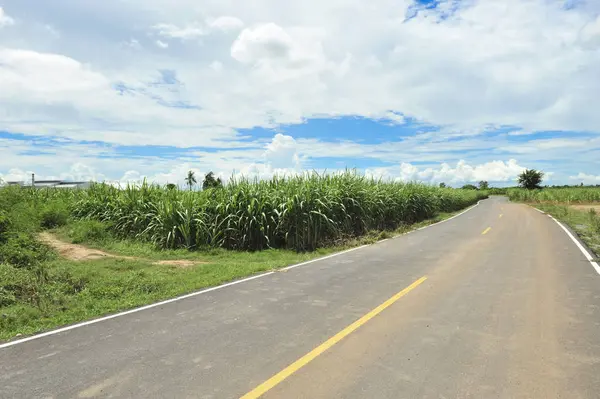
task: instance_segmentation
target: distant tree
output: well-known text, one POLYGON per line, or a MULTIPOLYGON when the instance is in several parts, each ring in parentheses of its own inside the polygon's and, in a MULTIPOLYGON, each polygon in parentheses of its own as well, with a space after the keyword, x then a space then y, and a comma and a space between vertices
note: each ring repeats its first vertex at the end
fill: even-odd
POLYGON ((488 190, 489 186, 488 182, 483 180, 478 183, 478 185, 480 190, 488 190))
POLYGON ((216 178, 215 180, 214 174, 211 170, 210 172, 206 174, 202 185, 202 189, 205 190, 211 188, 219 188, 223 186, 223 184, 221 178, 216 178))
POLYGON ((195 176, 195 172, 194 172, 191 170, 189 170, 185 179, 185 181, 188 186, 190 191, 192 190, 193 185, 197 183, 196 177, 195 176))
POLYGON ((477 187, 475 185, 471 184, 467 184, 463 186, 462 185, 462 189, 477 190, 477 187))
POLYGON ((528 190, 534 189, 541 188, 541 184, 544 174, 543 172, 532 169, 527 169, 519 175, 518 180, 519 186, 528 190))
POLYGON ((167 189, 170 190, 174 190, 178 187, 176 185, 172 183, 168 183, 166 186, 167 189))
POLYGON ((442 183, 439 183, 439 187, 441 188, 445 188, 447 187, 445 183, 444 182, 440 182, 442 183))

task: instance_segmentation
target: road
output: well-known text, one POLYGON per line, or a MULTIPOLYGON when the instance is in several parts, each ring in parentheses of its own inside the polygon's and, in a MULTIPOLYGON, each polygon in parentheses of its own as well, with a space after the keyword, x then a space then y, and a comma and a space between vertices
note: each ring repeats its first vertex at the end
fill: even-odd
POLYGON ((333 398, 600 398, 600 278, 574 243, 554 221, 531 208, 499 197, 482 201, 480 205, 447 222, 334 257, 145 310, 0 349, 0 398, 56 397, 223 398, 333 398))

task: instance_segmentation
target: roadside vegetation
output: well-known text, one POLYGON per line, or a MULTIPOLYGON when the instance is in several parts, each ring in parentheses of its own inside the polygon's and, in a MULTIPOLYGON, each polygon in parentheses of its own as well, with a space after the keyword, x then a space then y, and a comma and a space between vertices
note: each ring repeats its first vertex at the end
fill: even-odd
POLYGON ((36 189, 16 187, 0 187, 0 340, 9 339, 20 333, 24 335, 153 302, 263 271, 272 270, 361 244, 374 242, 445 218, 487 196, 483 191, 433 187, 425 185, 380 182, 349 173, 335 176, 310 175, 265 181, 237 180, 225 185, 215 178, 201 191, 190 190, 197 181, 192 174, 185 190, 169 185, 162 187, 147 184, 119 188, 97 183, 87 190, 36 189), (76 243, 108 252, 111 256, 85 260, 71 260, 57 248, 45 244, 40 238, 41 231, 67 243, 76 243), (182 263, 158 264, 166 260, 176 260, 182 263))
POLYGON ((575 204, 600 203, 600 187, 585 187, 574 186, 562 188, 545 188, 532 190, 522 189, 509 189, 507 193, 508 197, 512 201, 534 203, 565 204, 575 204))
POLYGON ((520 188, 511 188, 507 190, 507 195, 511 201, 528 203, 533 205, 537 208, 546 212, 568 225, 586 244, 596 255, 600 253, 600 186, 581 186, 541 187, 543 173, 533 170, 528 170, 519 176, 520 188))

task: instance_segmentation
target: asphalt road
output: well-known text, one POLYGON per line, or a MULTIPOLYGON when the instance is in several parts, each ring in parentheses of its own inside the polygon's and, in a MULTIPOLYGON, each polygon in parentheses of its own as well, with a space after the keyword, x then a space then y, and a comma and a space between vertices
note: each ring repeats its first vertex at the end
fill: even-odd
POLYGON ((70 397, 201 398, 252 398, 264 393, 267 398, 600 398, 600 277, 573 242, 552 219, 524 205, 507 203, 503 198, 491 198, 457 218, 435 226, 331 258, 139 312, 0 349, 0 398, 70 397))

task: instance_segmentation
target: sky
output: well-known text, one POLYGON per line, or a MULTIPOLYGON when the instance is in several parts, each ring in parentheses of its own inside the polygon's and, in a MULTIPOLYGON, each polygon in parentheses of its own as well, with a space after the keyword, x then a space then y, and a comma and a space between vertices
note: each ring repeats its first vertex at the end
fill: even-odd
POLYGON ((148 179, 153 182, 182 184, 188 169, 202 175, 210 171, 223 178, 240 175, 261 178, 314 171, 334 173, 348 168, 378 178, 458 186, 485 180, 496 186, 514 185, 517 175, 527 167, 544 171, 546 184, 600 184, 600 0, 340 0, 288 2, 277 0, 120 0, 92 1, 68 0, 0 0, 0 178, 6 181, 49 178, 126 182, 148 179))

